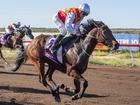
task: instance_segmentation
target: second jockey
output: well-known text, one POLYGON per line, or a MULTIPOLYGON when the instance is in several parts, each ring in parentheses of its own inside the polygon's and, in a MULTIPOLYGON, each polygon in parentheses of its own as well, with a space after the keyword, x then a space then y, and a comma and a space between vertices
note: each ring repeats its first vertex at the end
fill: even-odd
POLYGON ((86 3, 84 3, 80 5, 79 8, 70 8, 59 10, 56 14, 53 19, 58 28, 60 32, 60 36, 59 34, 51 48, 51 52, 54 53, 57 49, 59 45, 59 43, 67 33, 67 32, 71 34, 69 35, 71 35, 76 38, 76 34, 79 33, 79 28, 80 24, 84 17, 89 15, 90 11, 90 6, 86 3))
POLYGON ((20 28, 21 24, 20 22, 16 22, 18 23, 13 23, 9 25, 8 26, 5 30, 6 32, 5 39, 9 36, 13 35, 14 33, 15 32, 20 28))

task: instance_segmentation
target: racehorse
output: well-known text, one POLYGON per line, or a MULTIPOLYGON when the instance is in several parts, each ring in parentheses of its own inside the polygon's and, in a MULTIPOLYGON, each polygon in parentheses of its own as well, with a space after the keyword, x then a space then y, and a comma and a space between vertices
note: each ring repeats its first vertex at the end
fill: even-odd
POLYGON ((98 43, 102 43, 108 46, 113 50, 114 50, 118 49, 119 45, 119 44, 114 37, 111 31, 108 27, 108 26, 103 23, 99 26, 94 20, 92 25, 90 22, 90 26, 87 34, 83 40, 84 41, 78 41, 80 42, 74 44, 74 46, 71 46, 64 56, 64 63, 62 64, 58 64, 50 59, 50 58, 45 56, 45 54, 46 48, 44 51, 45 44, 50 40, 50 36, 48 35, 40 35, 38 36, 34 39, 32 41, 28 46, 26 50, 20 57, 22 58, 21 61, 25 61, 23 60, 27 58, 30 59, 38 71, 39 73, 39 81, 46 87, 50 86, 49 87, 53 96, 54 96, 56 101, 60 101, 59 92, 59 88, 62 88, 67 91, 68 89, 65 84, 58 85, 53 81, 52 76, 55 70, 58 70, 64 73, 73 78, 75 87, 74 95, 72 96, 72 100, 76 100, 77 99, 82 98, 83 95, 85 91, 88 86, 88 81, 81 75, 86 71, 88 64, 89 58, 95 48, 95 47, 97 44, 98 43), (48 65, 48 69, 45 73, 45 63, 49 64, 48 65), (91 28, 91 25, 92 26, 94 27, 91 28))
POLYGON ((8 63, 5 59, 3 55, 1 50, 2 46, 4 46, 8 48, 13 49, 20 47, 20 50, 23 50, 24 49, 23 42, 23 38, 25 35, 29 37, 31 39, 35 38, 34 37, 32 33, 32 31, 30 27, 31 26, 27 26, 25 25, 21 27, 16 31, 18 32, 14 32, 14 34, 13 35, 9 35, 5 40, 4 36, 5 38, 5 34, 1 34, 0 37, 0 57, 2 58, 5 63, 5 64, 9 64, 8 63))

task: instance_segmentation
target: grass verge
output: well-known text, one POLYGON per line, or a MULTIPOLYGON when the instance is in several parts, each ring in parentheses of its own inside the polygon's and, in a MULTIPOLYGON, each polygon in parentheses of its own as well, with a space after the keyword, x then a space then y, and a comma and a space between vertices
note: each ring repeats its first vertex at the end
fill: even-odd
POLYGON ((131 53, 128 51, 119 51, 112 53, 100 51, 96 51, 94 52, 93 53, 93 54, 90 58, 90 59, 89 63, 94 64, 102 65, 106 65, 120 67, 126 66, 124 67, 129 67, 133 66, 140 67, 140 52, 131 52, 131 53))
MULTIPOLYGON (((103 51, 94 51, 91 57, 90 58, 89 63, 93 64, 104 65, 119 67, 129 67, 133 66, 140 67, 140 52, 132 52, 132 54, 128 51, 119 51, 111 53, 103 51)), ((2 48, 3 56, 8 60, 15 60, 17 55, 19 51, 17 50, 10 50, 6 48, 4 48, 3 50, 2 48)))

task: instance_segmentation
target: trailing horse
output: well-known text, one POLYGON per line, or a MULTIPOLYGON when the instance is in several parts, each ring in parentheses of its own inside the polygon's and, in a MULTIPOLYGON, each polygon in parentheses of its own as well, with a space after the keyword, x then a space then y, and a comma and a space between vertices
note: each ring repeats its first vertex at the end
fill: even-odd
MULTIPOLYGON (((118 49, 119 45, 119 44, 116 40, 112 34, 111 30, 103 23, 102 22, 98 22, 101 24, 99 24, 91 19, 87 26, 88 33, 83 32, 84 35, 85 33, 85 38, 81 41, 79 41, 72 46, 68 50, 65 54, 63 64, 60 64, 55 62, 51 59, 50 58, 45 56, 46 51, 45 46, 48 41, 50 41, 50 36, 48 35, 40 35, 38 36, 34 39, 32 41, 28 46, 25 52, 22 52, 21 57, 20 55, 18 61, 19 59, 18 69, 20 66, 26 58, 30 59, 38 71, 39 73, 39 80, 45 87, 49 87, 53 96, 55 97, 56 101, 60 101, 59 92, 59 87, 64 89, 67 91, 68 89, 64 84, 58 85, 53 81, 52 76, 55 70, 58 70, 64 73, 73 78, 75 87, 74 95, 72 96, 72 100, 74 100, 78 99, 82 97, 85 91, 88 86, 88 81, 81 75, 86 71, 88 64, 89 58, 93 51, 97 43, 102 43, 108 46, 113 50, 114 50, 118 49), (49 64, 48 65, 48 69, 45 73, 45 63, 49 64)), ((12 70, 14 71, 19 70, 16 68, 12 70)))
POLYGON ((29 37, 31 39, 35 38, 34 37, 32 33, 32 31, 30 27, 31 26, 27 27, 26 25, 21 27, 20 27, 18 31, 17 29, 17 33, 16 31, 13 35, 9 35, 9 36, 5 38, 5 34, 1 34, 0 37, 0 56, 3 60, 5 63, 5 64, 9 64, 8 63, 3 56, 2 52, 1 51, 1 47, 3 46, 11 49, 20 48, 21 51, 24 50, 23 41, 23 39, 25 35, 29 37))

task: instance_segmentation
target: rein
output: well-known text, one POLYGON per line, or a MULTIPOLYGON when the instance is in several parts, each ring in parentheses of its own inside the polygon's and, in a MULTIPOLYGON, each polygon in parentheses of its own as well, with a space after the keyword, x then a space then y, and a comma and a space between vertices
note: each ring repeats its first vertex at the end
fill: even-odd
MULTIPOLYGON (((97 22, 93 21, 93 23, 97 29, 96 37, 95 35, 87 35, 88 38, 92 39, 99 40, 100 35, 102 35, 103 39, 104 37, 104 35, 102 34, 104 34, 101 28, 101 27, 105 25, 103 23, 101 26, 97 26, 99 25, 95 23, 97 22)), ((83 52, 89 57, 91 54, 88 53, 84 47, 83 42, 80 38, 80 45, 83 52)), ((94 28, 93 27, 93 29, 94 29, 94 28)))
MULTIPOLYGON (((89 58, 91 56, 89 55, 91 54, 87 53, 81 40, 80 39, 80 44, 83 51, 89 58)), ((86 37, 88 37, 92 39, 96 39, 96 40, 98 39, 94 36, 89 35, 86 37)))
MULTIPOLYGON (((87 38, 98 40, 100 35, 103 34, 103 33, 100 27, 98 27, 97 30, 96 36, 94 35, 87 35, 87 38)), ((82 49, 85 54, 89 57, 90 55, 91 54, 87 53, 81 40, 80 39, 80 44, 82 49)))
POLYGON ((21 34, 17 35, 20 37, 24 37, 26 34, 23 30, 22 28, 21 30, 17 31, 21 34))

